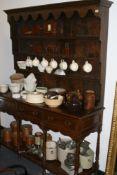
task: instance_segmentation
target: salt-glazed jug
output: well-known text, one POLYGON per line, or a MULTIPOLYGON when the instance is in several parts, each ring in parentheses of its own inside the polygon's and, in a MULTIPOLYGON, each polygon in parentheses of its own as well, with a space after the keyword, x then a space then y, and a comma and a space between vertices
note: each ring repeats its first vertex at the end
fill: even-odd
POLYGON ((70 70, 74 71, 74 72, 78 70, 79 67, 78 62, 77 64, 75 60, 72 60, 72 63, 70 65, 70 70))
POLYGON ((26 60, 26 66, 28 67, 32 67, 33 63, 32 65, 32 61, 29 55, 26 60))
POLYGON ((87 61, 85 61, 85 65, 84 63, 83 68, 84 72, 89 73, 92 71, 92 65, 87 61))
POLYGON ((52 72, 53 68, 51 66, 47 66, 46 68, 46 72, 49 74, 52 72))
POLYGON ((43 64, 39 63, 38 68, 39 72, 44 72, 45 70, 45 68, 41 65, 43 64))
POLYGON ((50 62, 50 66, 54 69, 56 69, 58 65, 57 61, 53 58, 52 58, 50 62))
POLYGON ((66 61, 62 60, 61 61, 59 65, 60 69, 65 70, 67 69, 68 65, 66 61))
POLYGON ((41 63, 44 68, 46 68, 48 66, 48 62, 43 56, 41 63))
POLYGON ((32 62, 32 63, 34 67, 38 67, 39 63, 39 59, 38 61, 37 57, 35 57, 32 62))

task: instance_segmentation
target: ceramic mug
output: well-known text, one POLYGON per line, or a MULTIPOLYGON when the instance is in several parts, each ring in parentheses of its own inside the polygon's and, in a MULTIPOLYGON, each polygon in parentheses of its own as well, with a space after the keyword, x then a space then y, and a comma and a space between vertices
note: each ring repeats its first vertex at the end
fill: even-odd
POLYGON ((2 93, 6 93, 8 90, 8 85, 6 84, 1 84, 0 87, 0 92, 2 93))

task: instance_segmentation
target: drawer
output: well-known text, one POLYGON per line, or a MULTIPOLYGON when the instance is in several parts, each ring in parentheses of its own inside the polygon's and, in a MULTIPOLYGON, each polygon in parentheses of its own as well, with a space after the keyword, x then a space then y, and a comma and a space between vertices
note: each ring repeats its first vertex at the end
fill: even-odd
POLYGON ((0 108, 2 112, 7 112, 8 114, 15 115, 17 112, 16 107, 17 109, 16 105, 16 102, 14 100, 7 98, 6 98, 2 97, 4 98, 0 97, 0 108))
POLYGON ((76 131, 78 134, 78 129, 80 133, 80 124, 78 119, 67 115, 57 113, 49 111, 44 111, 44 117, 43 115, 44 119, 43 117, 44 123, 44 127, 47 127, 45 128, 50 129, 54 131, 63 133, 63 134, 72 136, 76 134, 76 131))
POLYGON ((102 127, 102 115, 98 114, 95 115, 92 115, 83 119, 82 122, 82 135, 86 135, 87 133, 99 131, 97 130, 102 127))
POLYGON ((38 123, 42 122, 42 111, 39 107, 33 106, 29 104, 22 103, 18 103, 17 107, 18 113, 19 118, 22 120, 22 119, 26 120, 30 120, 31 122, 35 123, 39 124, 38 123))

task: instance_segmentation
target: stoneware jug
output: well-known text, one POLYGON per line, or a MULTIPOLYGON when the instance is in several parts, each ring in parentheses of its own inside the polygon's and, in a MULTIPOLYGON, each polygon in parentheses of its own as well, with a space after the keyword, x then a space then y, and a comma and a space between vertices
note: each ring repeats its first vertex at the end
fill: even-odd
POLYGON ((50 66, 54 69, 56 69, 58 65, 57 61, 53 58, 52 58, 50 62, 50 66))
POLYGON ((60 69, 65 70, 66 70, 68 66, 66 61, 62 60, 61 61, 59 65, 60 69))
POLYGON ((79 66, 78 65, 75 61, 76 60, 72 60, 72 63, 70 65, 70 70, 74 71, 74 72, 78 70, 79 66))
POLYGON ((32 63, 34 67, 38 67, 39 63, 39 59, 38 61, 37 57, 35 57, 32 62, 32 63))
POLYGON ((92 71, 92 65, 87 61, 85 61, 85 65, 84 63, 83 68, 84 72, 89 73, 92 71))
POLYGON ((48 62, 43 56, 41 63, 44 68, 46 68, 48 66, 48 62))

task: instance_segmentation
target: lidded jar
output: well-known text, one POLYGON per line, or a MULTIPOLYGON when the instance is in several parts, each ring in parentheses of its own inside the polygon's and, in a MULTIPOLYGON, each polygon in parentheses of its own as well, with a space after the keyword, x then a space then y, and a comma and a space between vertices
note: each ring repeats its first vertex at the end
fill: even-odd
POLYGON ((35 135, 35 145, 38 145, 38 147, 41 143, 41 139, 42 133, 40 132, 36 132, 35 135))
POLYGON ((52 141, 47 141, 46 144, 46 160, 56 160, 57 158, 57 147, 56 142, 52 141))
POLYGON ((84 96, 84 109, 88 111, 92 111, 95 107, 95 91, 91 90, 86 90, 84 96))
POLYGON ((32 125, 30 124, 25 124, 23 125, 22 126, 22 137, 24 142, 26 142, 28 136, 32 134, 32 125))
POLYGON ((12 140, 12 135, 11 128, 7 128, 3 129, 2 135, 4 143, 5 142, 6 143, 10 143, 12 140))
POLYGON ((22 141, 21 138, 22 138, 22 132, 20 131, 20 133, 18 133, 17 131, 14 131, 12 132, 12 143, 14 146, 17 146, 22 143, 21 141, 22 141), (19 139, 20 139, 20 142, 19 142, 19 139), (20 137, 20 138, 19 138, 20 137))

